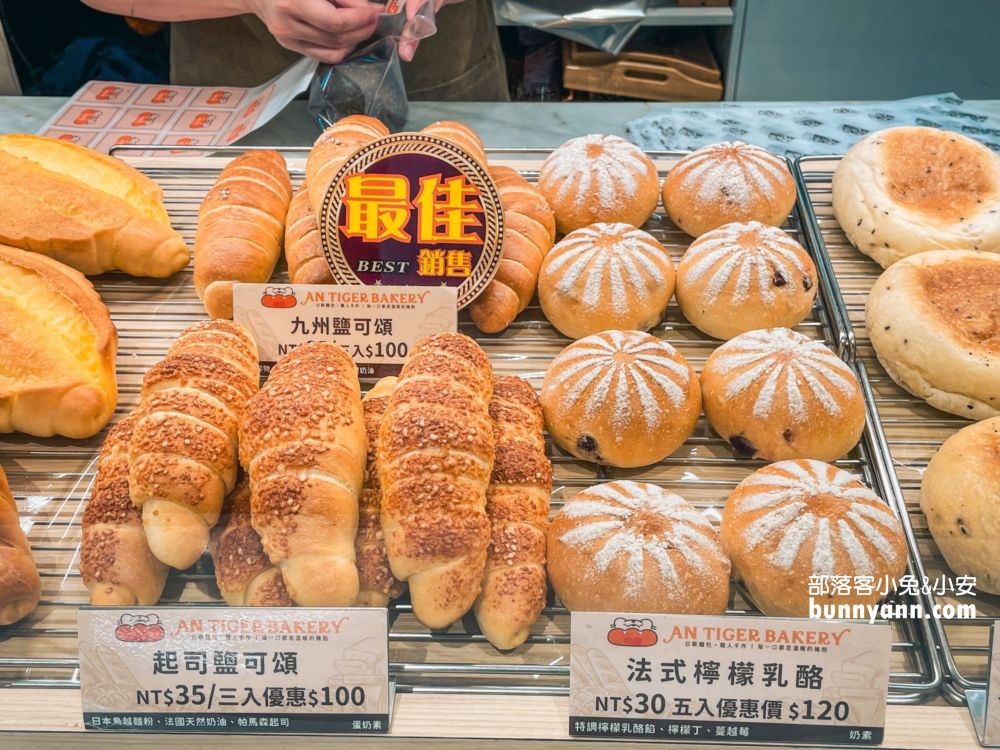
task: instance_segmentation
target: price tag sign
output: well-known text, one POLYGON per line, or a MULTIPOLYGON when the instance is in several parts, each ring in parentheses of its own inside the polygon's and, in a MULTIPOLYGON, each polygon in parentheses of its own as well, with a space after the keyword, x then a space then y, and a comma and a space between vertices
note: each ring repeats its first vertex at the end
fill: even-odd
POLYGON ((85 726, 90 729, 110 730, 260 732, 387 733, 392 699, 388 674, 387 614, 385 609, 227 608, 184 606, 122 609, 81 607, 78 615, 81 689, 85 726))
POLYGON ((359 377, 376 378, 398 374, 407 355, 417 340, 433 333, 458 331, 455 287, 405 287, 346 285, 293 285, 235 284, 234 289, 234 319, 249 329, 257 344, 262 368, 266 374, 277 360, 297 346, 310 341, 330 341, 341 345, 357 364, 359 377))
POLYGON ((718 742, 773 742, 875 745, 883 739, 892 637, 890 625, 800 619, 688 616, 600 613, 572 613, 569 733, 574 736, 718 742))
POLYGON ((996 621, 990 628, 990 650, 989 673, 986 690, 966 690, 967 702, 980 743, 985 746, 1000 746, 1000 654, 998 654, 996 638, 996 621))

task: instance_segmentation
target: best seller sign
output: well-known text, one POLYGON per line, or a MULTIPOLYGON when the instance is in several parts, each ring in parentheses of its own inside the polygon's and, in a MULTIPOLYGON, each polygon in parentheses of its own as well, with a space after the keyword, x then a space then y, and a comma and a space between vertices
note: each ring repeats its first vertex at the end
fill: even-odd
POLYGON ((572 613, 569 734, 579 736, 698 741, 797 742, 870 745, 882 742, 892 640, 889 625, 773 618, 743 618, 595 613, 572 613))
POLYGON ((174 731, 387 733, 390 709, 387 640, 387 615, 385 609, 240 608, 173 607, 125 609, 81 608, 79 613, 81 690, 85 725, 89 729, 174 731))

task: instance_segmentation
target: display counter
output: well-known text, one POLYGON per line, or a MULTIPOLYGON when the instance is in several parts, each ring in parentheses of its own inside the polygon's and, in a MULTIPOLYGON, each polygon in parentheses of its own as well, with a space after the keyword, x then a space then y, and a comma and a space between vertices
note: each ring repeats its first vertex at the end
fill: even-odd
MULTIPOLYGON (((263 747, 351 746, 466 747, 488 742, 519 740, 527 747, 585 741, 568 736, 569 702, 566 691, 569 625, 566 609, 550 602, 528 646, 511 662, 464 626, 442 638, 415 624, 408 606, 395 610, 389 652, 403 690, 397 691, 388 736, 230 736, 214 732, 211 741, 221 746, 252 742, 263 747), (538 687, 528 685, 533 667, 538 673, 538 687), (520 669, 504 675, 503 665, 512 663, 520 669)), ((51 619, 29 632, 0 630, 0 660, 23 658, 26 678, 0 691, 0 745, 45 747, 78 744, 179 747, 200 738, 186 736, 88 732, 84 729, 80 692, 72 687, 78 676, 72 606, 84 602, 87 593, 75 576, 73 549, 62 542, 77 523, 75 506, 43 511, 36 520, 54 525, 37 554, 45 578, 42 603, 51 619), (30 635, 30 654, 10 650, 25 635, 30 635)), ((962 701, 962 691, 952 688, 942 661, 953 666, 953 653, 972 654, 968 675, 984 680, 982 627, 972 637, 958 636, 943 661, 936 645, 943 629, 919 622, 894 626, 889 699, 882 748, 971 748, 979 746, 967 707, 948 703, 962 701)), ((425 104, 411 104, 407 129, 416 130, 441 119, 457 120, 477 131, 488 149, 553 149, 570 138, 594 132, 622 136, 628 120, 669 109, 670 104, 425 104)), ((126 368, 119 367, 120 388, 129 405, 136 400, 142 375, 163 353, 181 329, 205 317, 187 270, 161 290, 142 284, 97 284, 115 320, 132 321, 119 325, 120 355, 133 357, 126 368), (140 325, 142 335, 130 336, 129 324, 140 325)), ((733 452, 702 423, 689 443, 690 458, 672 458, 642 476, 669 484, 691 482, 689 499, 700 508, 719 508, 716 486, 734 487, 748 472, 746 461, 729 464, 733 452), (688 464, 696 477, 685 476, 688 464)), ((498 372, 517 374, 538 388, 550 361, 567 344, 534 303, 505 335, 474 334, 498 372)), ((167 210, 186 241, 192 244, 199 203, 222 167, 190 168, 190 159, 153 159, 142 168, 165 188, 167 210)), ((878 397, 867 394, 869 424, 859 446, 843 462, 897 508, 919 518, 908 484, 906 497, 895 482, 892 457, 877 422, 878 397)), ((841 349, 858 321, 858 300, 852 299, 841 314, 842 300, 831 298, 841 271, 837 245, 815 311, 801 326, 805 334, 841 349)), ((809 192, 829 190, 820 178, 800 178, 797 203, 786 228, 821 261, 831 240, 827 196, 814 207, 809 192)), ((299 100, 245 140, 241 145, 286 148, 311 146, 317 132, 299 100)), ((0 99, 0 132, 32 132, 62 105, 57 99, 0 99)), ((562 502, 589 483, 632 476, 620 471, 610 474, 560 452, 556 477, 562 502)), ((673 305, 665 318, 674 343, 699 369, 718 343, 698 334, 673 305)), ((50 493, 82 502, 91 453, 66 451, 73 464, 64 478, 53 475, 50 493)), ((660 213, 651 220, 651 230, 677 262, 690 240, 660 213)), ((203 574, 186 572, 174 577, 174 601, 209 602, 203 574)), ((545 154, 493 152, 490 163, 507 163, 534 180, 545 154)), ((288 153, 293 182, 297 185, 304 172, 302 154, 288 153)), ((753 613, 749 602, 737 591, 729 614, 753 613)), ((30 441, 16 458, 24 474, 34 464, 30 441)), ((910 574, 921 573, 916 540, 909 540, 910 574)), ((658 153, 655 164, 662 178, 678 157, 658 153)), ((37 466, 52 473, 56 454, 39 454, 37 466)), ((465 313, 459 317, 459 331, 474 331, 465 313)), ((977 102, 978 107, 1000 111, 1000 102, 977 102)), ((588 739, 591 744, 621 747, 621 742, 588 739)), ((921 528, 920 545, 926 549, 929 535, 921 528)), ((708 742, 677 746, 716 747, 708 742)), ((867 385, 865 369, 855 369, 867 385)), ((869 354, 865 367, 877 367, 869 354)))

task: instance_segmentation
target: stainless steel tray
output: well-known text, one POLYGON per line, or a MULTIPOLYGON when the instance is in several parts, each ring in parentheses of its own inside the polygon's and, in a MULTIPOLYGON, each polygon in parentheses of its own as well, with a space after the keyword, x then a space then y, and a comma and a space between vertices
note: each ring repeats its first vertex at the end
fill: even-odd
MULTIPOLYGON (((42 574, 44 599, 34 614, 16 626, 0 630, 0 685, 8 687, 78 687, 76 611, 88 598, 77 569, 81 513, 92 482, 103 433, 89 440, 39 439, 9 434, 0 438, 0 464, 6 470, 42 574)), ((390 667, 400 691, 421 692, 561 694, 568 693, 569 617, 564 607, 552 599, 523 647, 502 655, 483 639, 471 614, 445 632, 431 632, 416 623, 405 600, 391 604, 390 667)), ((162 357, 180 330, 206 316, 193 288, 190 268, 163 282, 110 274, 93 279, 119 330, 118 368, 120 396, 116 419, 128 412, 137 400, 142 375, 162 357)), ((738 459, 702 418, 686 443, 663 462, 638 470, 602 469, 569 456, 550 443, 546 446, 554 467, 553 512, 581 489, 601 481, 629 478, 657 483, 683 495, 716 523, 730 490, 763 463, 738 459)), ((545 319, 535 301, 502 335, 480 334, 466 314, 460 315, 460 329, 480 342, 498 372, 520 375, 538 388, 550 361, 569 343, 545 319)), ((218 175, 226 159, 169 156, 133 162, 164 187, 167 208, 177 229, 192 243, 200 201, 218 175)), ((913 703, 937 692, 942 675, 925 628, 895 622, 890 703, 913 703)), ((718 343, 695 330, 672 302, 665 319, 652 333, 674 344, 698 371, 718 343)), ((219 599, 208 557, 191 570, 171 573, 161 603, 201 603, 208 607, 219 599)), ((877 424, 870 420, 861 444, 837 465, 861 476, 890 502, 889 472, 878 452, 877 424)), ((829 317, 832 290, 824 284, 813 315, 797 329, 843 350, 842 333, 829 317)), ((660 207, 645 228, 663 242, 676 262, 692 239, 668 222, 660 207)), ((532 181, 549 150, 491 150, 491 159, 515 165, 532 181)), ((730 611, 733 617, 754 612, 741 588, 734 586, 730 611)), ((800 205, 789 218, 785 229, 802 241, 800 205)), ((680 153, 653 152, 663 175, 680 153)), ((302 180, 302 158, 290 160, 294 182, 302 180)), ((308 149, 282 149, 294 158, 308 149)), ((282 263, 275 278, 288 278, 282 263)))
POLYGON ((865 327, 865 305, 868 293, 884 269, 849 243, 832 212, 831 177, 840 157, 803 157, 795 161, 795 173, 800 186, 800 197, 810 218, 805 233, 815 252, 828 255, 834 276, 829 282, 843 303, 833 316, 840 320, 846 355, 867 368, 874 403, 890 465, 888 488, 909 520, 917 548, 914 558, 920 582, 929 581, 932 591, 925 595, 925 612, 935 605, 975 603, 978 617, 966 620, 929 620, 947 675, 942 689, 946 698, 963 703, 965 689, 986 689, 990 625, 1000 614, 1000 597, 978 591, 975 599, 933 592, 934 583, 953 576, 929 532, 925 518, 919 507, 920 481, 929 460, 947 438, 972 422, 938 411, 895 384, 878 361, 865 327))

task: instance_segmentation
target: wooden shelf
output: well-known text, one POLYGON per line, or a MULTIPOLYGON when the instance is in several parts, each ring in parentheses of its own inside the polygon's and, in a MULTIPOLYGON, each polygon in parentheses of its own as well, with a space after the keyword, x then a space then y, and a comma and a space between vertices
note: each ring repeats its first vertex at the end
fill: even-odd
MULTIPOLYGON (((497 739, 518 740, 517 750, 556 746, 618 749, 642 746, 642 742, 589 741, 571 740, 568 735, 568 697, 535 696, 398 694, 391 729, 388 736, 268 735, 243 735, 211 734, 211 746, 216 750, 253 745, 257 750, 311 748, 425 748, 439 750, 471 750, 488 744, 495 749, 497 739)), ((89 732, 83 728, 80 692, 75 690, 0 689, 0 745, 6 749, 26 747, 36 750, 53 748, 128 747, 189 748, 199 741, 189 735, 89 732)), ((948 706, 889 706, 887 710, 885 739, 880 750, 903 750, 932 747, 942 750, 972 750, 979 747, 968 709, 948 706)), ((678 748, 734 748, 738 745, 699 744, 695 745, 669 745, 678 748)))

